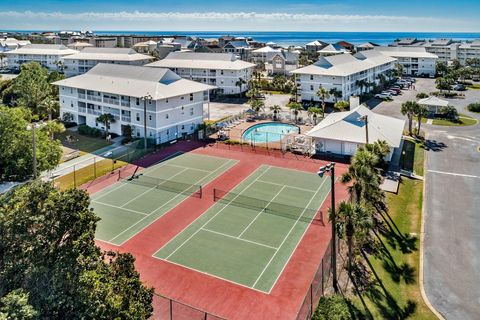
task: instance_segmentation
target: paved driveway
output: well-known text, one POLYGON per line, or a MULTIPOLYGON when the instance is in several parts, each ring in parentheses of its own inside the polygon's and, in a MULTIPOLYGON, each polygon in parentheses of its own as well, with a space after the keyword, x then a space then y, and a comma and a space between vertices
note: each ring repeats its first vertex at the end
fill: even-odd
MULTIPOLYGON (((480 319, 480 151, 480 125, 464 127, 446 127, 423 124, 423 128, 426 132, 427 143, 430 147, 426 155, 425 191, 424 285, 427 296, 434 307, 447 319, 480 319)), ((405 119, 400 112, 400 105, 407 100, 414 100, 418 92, 430 92, 434 90, 434 81, 430 79, 418 79, 415 90, 404 91, 403 95, 397 97, 391 102, 381 102, 372 109, 379 113, 405 119)), ((468 112, 465 108, 470 102, 480 101, 480 90, 468 90, 465 99, 450 99, 451 104, 460 112, 480 119, 479 115, 468 112)))

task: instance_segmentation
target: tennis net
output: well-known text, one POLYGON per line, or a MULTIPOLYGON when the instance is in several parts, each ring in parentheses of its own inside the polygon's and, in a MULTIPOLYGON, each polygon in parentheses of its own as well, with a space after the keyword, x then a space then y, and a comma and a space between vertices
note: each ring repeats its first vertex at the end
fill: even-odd
POLYGON ((270 201, 247 196, 232 192, 225 191, 215 188, 213 193, 215 202, 223 203, 243 208, 261 211, 270 214, 290 219, 302 221, 308 223, 320 224, 323 225, 323 216, 321 211, 307 208, 303 208, 270 201))
POLYGON ((189 184, 170 180, 153 177, 142 174, 134 174, 133 176, 125 177, 120 177, 120 180, 125 182, 148 187, 155 188, 173 193, 202 198, 202 185, 189 184))

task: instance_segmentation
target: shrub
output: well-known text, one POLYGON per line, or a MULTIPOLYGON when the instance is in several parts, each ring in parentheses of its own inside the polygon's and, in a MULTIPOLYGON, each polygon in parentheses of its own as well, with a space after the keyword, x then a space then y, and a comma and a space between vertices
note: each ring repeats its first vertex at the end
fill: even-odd
POLYGON ((480 112, 480 102, 474 102, 476 103, 472 103, 467 106, 467 109, 472 112, 480 112))
POLYGON ((102 131, 96 128, 93 128, 88 126, 84 124, 78 126, 78 133, 82 135, 85 135, 93 137, 101 137, 102 135, 102 131))
POLYGON ((350 301, 340 295, 333 295, 321 297, 318 307, 313 315, 312 320, 346 320, 353 319, 352 315, 350 312, 350 301))

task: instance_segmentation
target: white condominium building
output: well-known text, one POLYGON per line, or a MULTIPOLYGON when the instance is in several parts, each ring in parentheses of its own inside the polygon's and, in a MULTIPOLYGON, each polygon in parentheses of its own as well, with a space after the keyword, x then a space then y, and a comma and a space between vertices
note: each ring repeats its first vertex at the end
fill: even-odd
POLYGON ((436 72, 436 62, 439 57, 434 54, 427 52, 424 47, 389 47, 379 46, 374 48, 374 51, 377 51, 387 56, 392 57, 397 59, 399 64, 403 65, 403 75, 419 76, 423 75, 434 76, 436 72))
POLYGON ((463 43, 458 46, 457 51, 457 58, 462 65, 466 65, 469 60, 469 59, 473 59, 475 58, 480 59, 480 40, 475 40, 475 41, 468 43, 463 43))
POLYGON ((452 41, 452 39, 437 39, 433 41, 425 43, 424 46, 427 52, 434 54, 438 57, 438 61, 446 62, 451 61, 457 58, 457 49, 459 44, 452 41))
POLYGON ((203 121, 203 103, 209 99, 209 91, 216 87, 184 79, 168 69, 123 65, 99 64, 85 74, 54 82, 59 87, 60 99, 60 111, 62 119, 66 113, 72 115, 75 122, 104 130, 104 124, 98 122, 97 117, 103 114, 112 114, 116 120, 110 126, 110 132, 121 135, 125 126, 131 126, 133 135, 137 137, 144 137, 144 119, 146 119, 147 131, 147 138, 155 139, 156 143, 168 142, 194 132, 203 121))
POLYGON ((35 61, 52 71, 57 69, 57 71, 62 69, 63 57, 77 53, 78 51, 70 49, 63 45, 41 44, 30 44, 11 51, 5 52, 8 58, 8 66, 11 68, 19 68, 22 64, 35 61))
POLYGON ((0 38, 0 53, 17 49, 26 45, 30 45, 31 44, 29 40, 18 40, 14 38, 0 38))
POLYGON ((64 67, 65 76, 68 77, 79 75, 88 71, 98 64, 103 63, 127 65, 134 65, 141 66, 151 61, 154 57, 138 53, 134 49, 122 48, 108 48, 86 47, 81 51, 72 55, 70 55, 64 58, 64 62, 65 68, 64 67))
POLYGON ((215 86, 216 86, 221 93, 228 95, 241 93, 247 90, 247 83, 251 78, 255 64, 254 64, 237 59, 234 54, 218 53, 203 53, 181 52, 172 52, 164 59, 145 65, 151 67, 168 68, 184 78, 215 86))
POLYGON ((393 70, 397 59, 386 56, 378 52, 367 51, 358 53, 354 56, 348 53, 320 58, 316 63, 296 70, 292 72, 296 77, 298 90, 301 95, 301 99, 305 101, 318 101, 320 100, 316 93, 322 87, 328 90, 335 89, 341 93, 341 98, 336 98, 333 94, 325 101, 334 103, 336 99, 348 100, 351 95, 359 95, 369 91, 373 88, 366 83, 374 83, 378 84, 380 80, 380 75, 389 76, 389 70, 393 70))

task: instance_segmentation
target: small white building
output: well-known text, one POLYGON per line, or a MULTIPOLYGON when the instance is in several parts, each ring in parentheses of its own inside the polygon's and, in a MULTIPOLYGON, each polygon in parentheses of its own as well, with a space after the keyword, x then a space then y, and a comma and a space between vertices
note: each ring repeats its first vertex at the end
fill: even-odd
POLYGON ((330 44, 318 51, 317 52, 319 57, 324 57, 341 54, 347 53, 347 50, 341 46, 337 44, 330 44))
POLYGON ((436 114, 440 114, 441 112, 440 113, 441 108, 449 106, 449 102, 446 100, 444 100, 434 96, 418 100, 418 104, 425 106, 428 110, 429 116, 433 116, 436 114))
POLYGON ((146 65, 150 67, 168 68, 184 78, 211 85, 216 86, 221 93, 228 95, 236 94, 244 92, 248 89, 247 84, 251 78, 255 64, 244 61, 236 58, 234 54, 218 53, 176 52, 171 52, 166 58, 146 65), (243 81, 240 88, 239 79, 243 81))
POLYGON ((387 56, 392 57, 397 59, 399 64, 403 66, 403 75, 418 76, 422 75, 429 76, 434 76, 436 72, 436 64, 438 56, 432 53, 427 52, 424 47, 388 47, 380 46, 373 49, 387 56))
POLYGON ((126 48, 105 48, 87 47, 77 53, 64 57, 64 70, 66 77, 76 76, 84 73, 88 71, 98 64, 101 63, 105 63, 125 65, 135 65, 139 66, 144 65, 152 60, 153 57, 135 52, 135 50, 126 48))
POLYGON ((278 52, 272 52, 267 54, 266 59, 265 69, 266 69, 268 75, 274 75, 278 74, 287 75, 291 75, 291 72, 295 70, 299 67, 299 53, 287 51, 288 50, 281 50, 278 52))
MULTIPOLYGON (((380 80, 378 76, 383 75, 388 78, 389 70, 393 70, 397 59, 386 56, 378 52, 367 51, 358 53, 354 56, 348 53, 320 58, 316 63, 293 71, 296 76, 298 91, 301 95, 301 99, 305 101, 321 101, 316 93, 322 87, 328 90, 335 89, 342 94, 339 99, 348 101, 350 96, 355 95, 360 95, 373 89, 365 85, 367 83, 373 83, 378 84, 380 80)), ((326 102, 334 102, 337 98, 331 94, 326 102)))
POLYGON ((329 45, 329 43, 320 40, 316 40, 306 44, 305 48, 306 52, 310 55, 314 55, 320 50, 329 45))
POLYGON ((78 51, 70 49, 63 45, 43 44, 30 44, 11 51, 5 52, 8 59, 8 66, 11 68, 19 68, 22 64, 34 61, 47 68, 51 71, 61 71, 65 57, 77 53, 78 51))
POLYGON ((133 135, 137 137, 144 137, 144 116, 147 122, 147 138, 154 139, 158 144, 177 139, 184 135, 193 133, 203 121, 203 104, 209 100, 209 91, 216 87, 184 79, 168 69, 123 65, 99 64, 86 73, 52 83, 59 86, 61 118, 67 113, 73 116, 74 122, 105 130, 104 125, 96 120, 98 116, 109 113, 114 116, 115 122, 111 124, 110 131, 121 136, 124 126, 131 126, 133 135), (147 111, 145 116, 144 107, 147 111))
POLYGON ((384 160, 390 161, 395 150, 401 147, 405 121, 375 113, 364 106, 361 105, 349 111, 331 113, 317 125, 305 134, 314 139, 315 145, 315 150, 317 154, 328 153, 337 155, 348 156, 354 155, 357 149, 366 144, 366 124, 362 117, 366 117, 368 124, 368 142, 372 143, 379 140, 383 140, 387 142, 390 147, 390 153, 384 160))
POLYGON ((14 50, 31 44, 29 40, 18 40, 14 38, 0 38, 0 53, 14 50))

